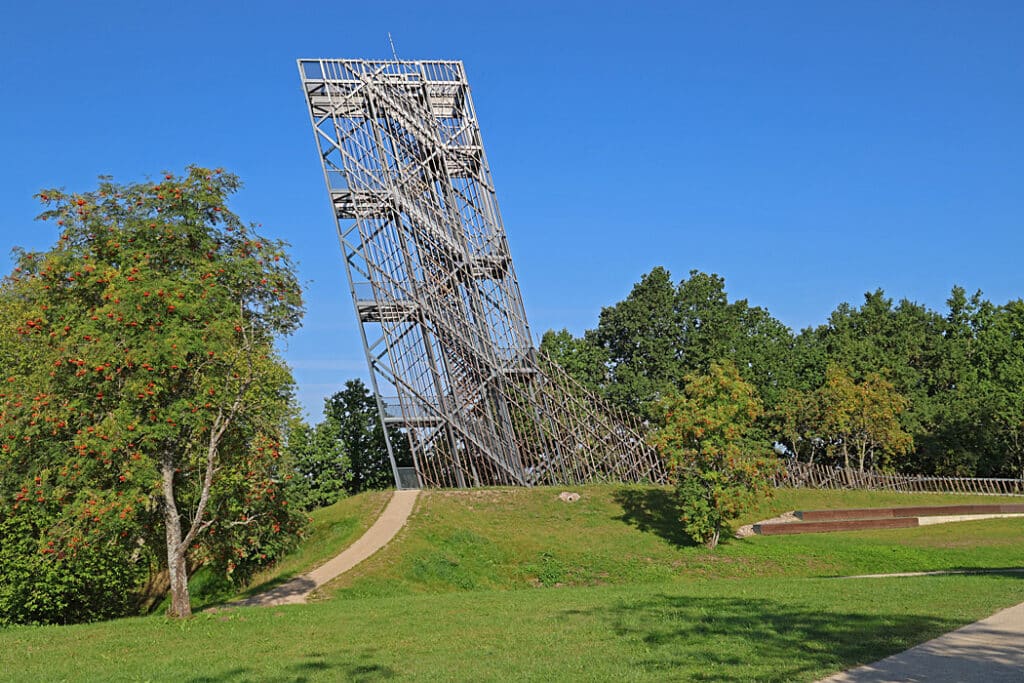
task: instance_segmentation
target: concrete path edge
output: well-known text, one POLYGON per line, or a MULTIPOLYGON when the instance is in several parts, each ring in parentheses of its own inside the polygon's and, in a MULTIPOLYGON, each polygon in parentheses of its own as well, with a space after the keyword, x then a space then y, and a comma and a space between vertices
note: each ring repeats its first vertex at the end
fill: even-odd
POLYGON ((817 683, 888 683, 901 682, 960 683, 971 681, 990 683, 1020 683, 1024 678, 1024 602, 1015 606, 1002 610, 991 616, 874 663, 835 674, 817 683))

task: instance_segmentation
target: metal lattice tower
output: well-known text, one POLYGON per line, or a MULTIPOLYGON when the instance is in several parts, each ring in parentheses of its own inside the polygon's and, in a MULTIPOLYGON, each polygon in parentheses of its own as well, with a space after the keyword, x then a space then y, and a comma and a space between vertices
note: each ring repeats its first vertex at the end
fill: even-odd
POLYGON ((640 435, 638 425, 599 400, 534 349, 462 62, 450 61, 384 61, 299 59, 299 68, 344 255, 345 264, 382 423, 399 426, 410 442, 415 472, 400 471, 388 445, 398 487, 565 484, 597 480, 636 481, 665 479, 661 461, 640 435))

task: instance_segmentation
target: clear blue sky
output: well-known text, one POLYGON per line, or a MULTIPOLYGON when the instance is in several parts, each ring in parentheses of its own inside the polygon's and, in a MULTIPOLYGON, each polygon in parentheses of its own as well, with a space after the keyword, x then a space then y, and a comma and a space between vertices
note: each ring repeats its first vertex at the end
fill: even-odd
POLYGON ((465 60, 533 332, 565 327, 576 333, 594 325, 601 307, 622 299, 643 273, 661 264, 678 278, 695 268, 724 275, 730 295, 764 306, 793 329, 821 323, 840 301, 859 302, 865 290, 882 289, 940 309, 955 282, 1001 303, 1024 295, 1024 2, 899 2, 559 3, 195 2, 8 3, 0 28, 0 247, 47 248, 56 234, 33 220, 39 209, 30 196, 43 186, 89 189, 101 173, 129 182, 194 163, 228 168, 247 183, 232 208, 292 244, 308 288, 306 325, 285 346, 306 408, 317 415, 323 398, 366 370, 295 64, 296 57, 389 57, 388 30, 402 58, 465 60))

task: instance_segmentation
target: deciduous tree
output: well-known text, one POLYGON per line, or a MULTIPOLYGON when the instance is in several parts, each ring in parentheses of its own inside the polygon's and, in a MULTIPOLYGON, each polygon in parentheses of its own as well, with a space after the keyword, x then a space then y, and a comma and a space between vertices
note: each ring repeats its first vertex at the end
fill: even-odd
POLYGON ((714 549, 729 522, 758 499, 770 492, 770 477, 778 465, 757 423, 763 411, 761 402, 753 387, 742 379, 737 369, 729 363, 712 363, 707 375, 691 374, 686 377, 683 392, 665 397, 660 403, 664 416, 664 425, 653 436, 653 443, 668 463, 682 511, 682 519, 686 532, 695 540, 714 549))
MULTIPOLYGON (((586 341, 603 350, 608 359, 610 375, 605 394, 615 403, 638 414, 650 415, 648 408, 650 402, 678 387, 684 374, 679 362, 680 342, 679 320, 676 308, 676 291, 668 271, 658 266, 642 277, 623 301, 602 310, 597 328, 585 335, 586 341)), ((586 383, 586 377, 579 377, 580 382, 586 383)))
POLYGON ((38 194, 46 209, 40 217, 59 226, 59 242, 46 253, 21 253, 16 271, 4 282, 4 296, 19 303, 15 351, 33 359, 32 365, 13 368, 0 397, 0 429, 4 482, 22 481, 5 514, 24 514, 30 507, 45 506, 53 522, 37 531, 41 554, 61 560, 100 544, 162 548, 170 579, 172 616, 189 617, 188 558, 216 553, 229 571, 244 561, 266 559, 280 534, 294 533, 300 523, 281 498, 277 443, 293 386, 289 371, 273 350, 275 339, 297 328, 302 311, 299 287, 283 243, 262 237, 227 208, 227 201, 240 185, 235 175, 191 166, 183 177, 167 174, 155 182, 117 184, 104 177, 95 191, 71 194, 54 188, 38 194))
MULTIPOLYGON (((352 495, 367 490, 394 487, 394 477, 375 399, 361 379, 347 381, 345 387, 324 401, 324 419, 314 427, 294 425, 288 441, 288 449, 292 451, 302 495, 308 507, 313 508, 330 505, 346 495, 352 495)), ((396 428, 389 427, 389 436, 397 464, 404 467, 413 465, 406 435, 396 428)))
POLYGON ((859 471, 864 472, 866 464, 877 469, 892 465, 894 459, 909 453, 913 447, 913 437, 901 427, 899 416, 907 408, 908 400, 897 391, 892 383, 877 373, 869 373, 862 382, 855 382, 843 368, 834 365, 827 368, 825 385, 819 390, 822 424, 828 442, 842 457, 844 467, 849 467, 853 457, 859 471))
POLYGON ((543 335, 540 347, 545 354, 589 390, 600 393, 606 388, 609 374, 608 359, 606 351, 586 337, 580 338, 574 337, 566 328, 559 331, 549 330, 543 335))

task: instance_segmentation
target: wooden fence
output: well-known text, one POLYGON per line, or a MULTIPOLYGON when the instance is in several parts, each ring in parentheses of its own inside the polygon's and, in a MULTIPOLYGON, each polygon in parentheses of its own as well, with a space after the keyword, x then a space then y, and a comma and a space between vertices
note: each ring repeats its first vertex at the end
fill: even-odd
POLYGON ((781 487, 802 487, 822 489, 852 489, 885 490, 904 492, 925 492, 1002 495, 1024 495, 1024 479, 944 477, 913 475, 881 474, 874 472, 861 472, 855 469, 803 463, 789 461, 775 479, 775 485, 781 487))

